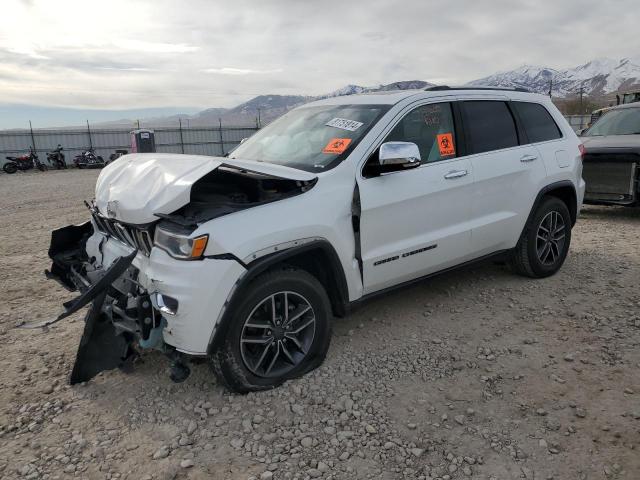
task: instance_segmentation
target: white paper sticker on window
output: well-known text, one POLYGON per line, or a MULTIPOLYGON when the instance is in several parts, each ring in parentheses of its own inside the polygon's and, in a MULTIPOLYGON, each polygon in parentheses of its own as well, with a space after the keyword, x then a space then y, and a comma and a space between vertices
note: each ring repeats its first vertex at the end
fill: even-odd
POLYGON ((339 118, 334 118, 324 125, 337 128, 344 130, 351 131, 355 131, 363 125, 363 123, 356 121, 347 119, 339 118))

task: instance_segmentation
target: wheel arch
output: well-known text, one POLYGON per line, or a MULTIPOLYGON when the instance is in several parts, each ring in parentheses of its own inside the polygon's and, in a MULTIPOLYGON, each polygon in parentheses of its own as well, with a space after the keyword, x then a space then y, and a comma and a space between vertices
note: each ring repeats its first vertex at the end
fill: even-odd
POLYGON ((347 315, 349 303, 348 287, 345 273, 337 253, 332 245, 327 240, 317 239, 299 246, 293 247, 261 257, 246 265, 247 271, 239 280, 227 301, 227 306, 215 329, 214 334, 209 343, 208 352, 211 353, 224 335, 219 335, 220 331, 225 329, 238 303, 242 300, 244 292, 249 283, 264 272, 286 266, 292 266, 306 271, 318 279, 325 289, 330 301, 333 315, 340 317, 347 315))
POLYGON ((537 195, 526 222, 523 230, 527 228, 527 226, 544 198, 549 196, 558 198, 566 204, 570 214, 572 226, 576 224, 578 211, 576 186, 568 180, 555 182, 542 188, 537 195))

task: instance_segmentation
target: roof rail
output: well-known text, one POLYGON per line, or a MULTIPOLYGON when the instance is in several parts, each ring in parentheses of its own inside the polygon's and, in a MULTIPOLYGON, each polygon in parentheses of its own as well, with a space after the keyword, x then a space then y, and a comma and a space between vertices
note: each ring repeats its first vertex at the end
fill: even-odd
POLYGON ((438 85, 425 88, 424 91, 434 91, 457 90, 488 90, 507 91, 511 91, 531 93, 528 89, 520 87, 505 87, 483 86, 468 86, 452 87, 445 85, 438 85))

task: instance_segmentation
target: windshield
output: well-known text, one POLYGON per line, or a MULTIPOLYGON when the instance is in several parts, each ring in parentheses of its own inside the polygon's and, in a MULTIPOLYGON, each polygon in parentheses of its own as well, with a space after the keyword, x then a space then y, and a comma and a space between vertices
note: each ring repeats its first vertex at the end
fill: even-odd
POLYGON ((334 166, 345 158, 355 147, 364 135, 390 106, 383 105, 329 105, 327 106, 303 107, 290 112, 260 130, 230 153, 230 158, 235 159, 251 160, 278 164, 313 172, 323 171, 334 166))
POLYGON ((613 110, 606 113, 589 129, 585 132, 585 136, 629 135, 640 134, 640 108, 623 108, 625 109, 613 110))

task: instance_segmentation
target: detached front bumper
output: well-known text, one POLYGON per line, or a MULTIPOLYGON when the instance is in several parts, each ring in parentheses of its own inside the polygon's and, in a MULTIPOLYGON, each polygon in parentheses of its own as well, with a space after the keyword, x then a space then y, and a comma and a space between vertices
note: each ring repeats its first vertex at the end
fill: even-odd
POLYGON ((206 259, 190 261, 176 260, 160 249, 152 248, 148 256, 115 238, 105 234, 88 223, 81 226, 70 226, 53 232, 50 253, 53 263, 51 271, 46 276, 57 280, 67 289, 85 292, 100 283, 106 295, 100 311, 115 327, 117 333, 125 333, 144 347, 155 346, 149 340, 152 336, 152 330, 157 329, 165 343, 181 352, 193 355, 206 355, 217 326, 235 285, 245 271, 244 266, 232 259, 206 259), (132 257, 125 271, 105 283, 103 278, 116 263, 132 257))

